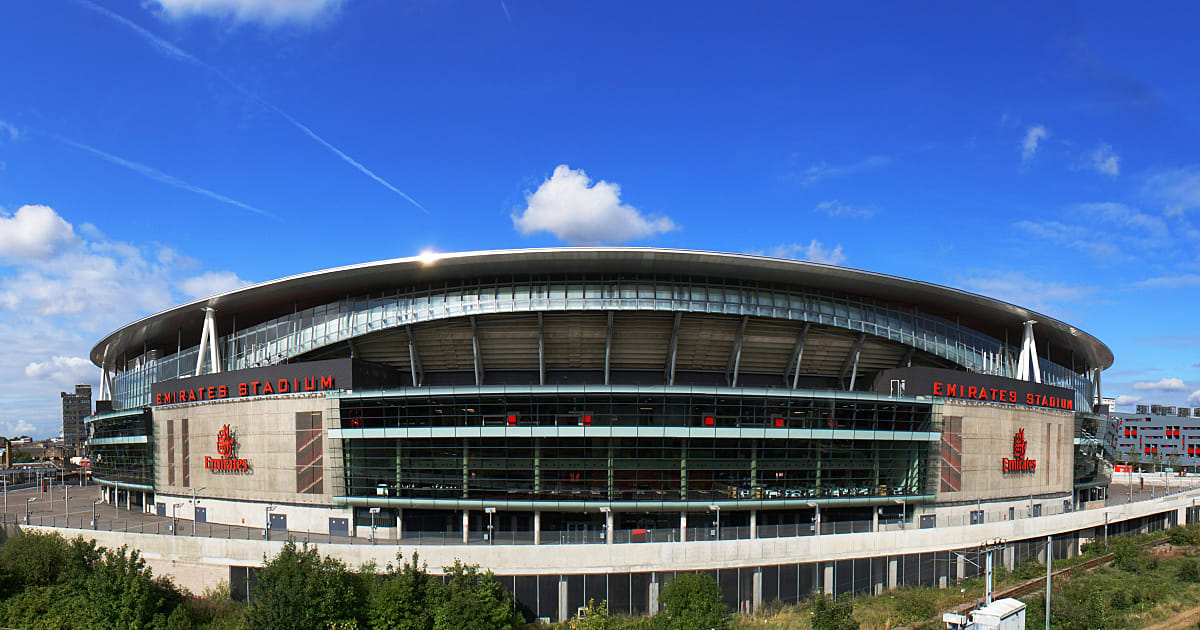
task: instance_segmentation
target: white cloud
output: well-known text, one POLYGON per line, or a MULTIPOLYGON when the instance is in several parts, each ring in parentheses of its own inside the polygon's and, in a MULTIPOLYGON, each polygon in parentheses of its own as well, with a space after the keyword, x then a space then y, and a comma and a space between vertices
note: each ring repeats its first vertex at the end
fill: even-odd
POLYGON ((575 170, 564 164, 556 167, 551 177, 544 181, 536 191, 526 194, 527 207, 522 213, 511 215, 515 229, 523 235, 544 231, 552 234, 559 239, 573 245, 618 244, 678 229, 670 218, 646 216, 634 207, 621 202, 619 185, 601 180, 594 183, 582 169, 575 170))
POLYGON ((804 260, 823 264, 838 265, 846 261, 841 243, 830 249, 815 238, 806 245, 796 243, 788 244, 781 244, 765 250, 753 250, 746 252, 753 255, 766 256, 777 258, 788 258, 804 260))
MULTIPOLYGON (((18 432, 39 436, 56 435, 62 426, 58 392, 76 383, 97 384, 99 372, 85 357, 101 335, 119 326, 184 300, 182 272, 195 263, 168 246, 132 244, 108 239, 97 226, 73 225, 46 206, 23 206, 13 215, 0 218, 0 370, 0 427, 27 426, 18 432)), ((210 278, 214 283, 237 277, 229 272, 202 273, 192 272, 195 278, 210 278)))
POLYGON ((1116 398, 1116 406, 1124 406, 1133 404, 1141 401, 1143 398, 1139 396, 1125 395, 1121 395, 1116 398))
POLYGON ((24 372, 27 377, 40 380, 47 380, 60 387, 70 387, 75 384, 94 382, 98 370, 88 359, 80 357, 56 356, 45 362, 31 362, 25 366, 24 372))
POLYGON ((1078 204, 1078 208, 1082 210, 1094 219, 1098 218, 1106 221, 1116 227, 1124 229, 1127 236, 1143 237, 1160 243, 1168 238, 1169 232, 1166 221, 1159 217, 1148 214, 1128 205, 1112 202, 1078 204), (1127 230, 1134 230, 1136 234, 1129 235, 1127 230))
POLYGON ((1119 165, 1120 157, 1113 152, 1111 145, 1100 143, 1088 156, 1090 166, 1099 172, 1115 178, 1119 175, 1120 169, 1119 165))
POLYGON ((343 0, 152 0, 152 4, 160 8, 164 14, 174 19, 198 16, 221 18, 232 18, 239 22, 256 21, 271 25, 287 22, 308 22, 333 14, 340 6, 343 0))
POLYGON ((1178 378, 1163 378, 1158 381, 1146 382, 1135 382, 1132 388, 1139 391, 1186 391, 1187 388, 1184 382, 1178 378))
POLYGON ((1188 396, 1187 401, 1193 405, 1200 404, 1200 390, 1198 390, 1193 392, 1188 396))
POLYGON ((1135 287, 1144 288, 1179 288, 1200 286, 1200 274, 1194 274, 1186 273, 1172 276, 1164 276, 1152 277, 1138 282, 1134 284, 1135 287))
POLYGON ((875 215, 875 210, 870 208, 849 206, 841 203, 837 200, 820 202, 813 211, 826 214, 832 217, 842 216, 856 218, 869 218, 875 215))
POLYGON ((61 248, 78 240, 71 225, 50 208, 42 205, 26 205, 19 208, 11 217, 0 212, 0 258, 12 259, 49 257, 61 248))
POLYGON ((11 140, 17 140, 21 134, 20 130, 15 126, 5 121, 0 120, 0 134, 7 134, 11 140))
POLYGON ((31 435, 36 431, 36 427, 23 419, 19 419, 14 422, 8 422, 0 423, 0 431, 4 436, 12 438, 31 435))
POLYGON ((180 290, 188 297, 192 299, 197 299, 222 293, 252 284, 252 283, 238 277, 236 273, 229 271, 210 271, 198 276, 187 278, 181 281, 179 285, 180 290))
POLYGON ((1087 301, 1096 291, 1095 287, 1073 285, 1057 282, 1048 282, 1017 272, 991 271, 982 271, 958 279, 957 284, 970 291, 1019 306, 1048 314, 1064 320, 1075 319, 1070 316, 1081 303, 1087 301))
POLYGON ((1154 174, 1147 179, 1144 190, 1150 196, 1160 200, 1167 205, 1167 214, 1179 214, 1188 209, 1200 207, 1200 165, 1191 165, 1181 168, 1165 170, 1154 174))
POLYGON ((854 163, 837 166, 822 162, 814 164, 805 169, 800 177, 802 184, 807 186, 823 180, 851 175, 859 172, 887 166, 892 162, 889 157, 874 155, 854 163))
POLYGON ((1040 141, 1048 137, 1048 133, 1046 129, 1043 125, 1036 125, 1028 128, 1024 137, 1022 144, 1022 161, 1028 161, 1034 158, 1038 149, 1040 141))

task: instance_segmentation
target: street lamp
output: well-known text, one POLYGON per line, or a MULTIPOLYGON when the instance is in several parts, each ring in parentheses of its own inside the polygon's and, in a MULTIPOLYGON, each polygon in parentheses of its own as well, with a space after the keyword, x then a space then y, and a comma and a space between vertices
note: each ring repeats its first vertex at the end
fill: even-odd
POLYGON ((820 536, 820 504, 811 501, 806 504, 815 509, 814 524, 814 535, 820 536))
POLYGON ((97 505, 103 501, 103 499, 98 499, 93 502, 92 519, 92 525, 94 530, 98 528, 97 517, 97 505))
POLYGON ((270 512, 276 509, 276 506, 265 506, 264 519, 264 538, 269 540, 269 518, 270 512))
POLYGON ((4 514, 7 515, 7 488, 9 476, 6 474, 2 477, 3 487, 3 496, 4 514))
POLYGON ((710 511, 715 512, 715 534, 718 541, 720 540, 720 505, 712 504, 708 506, 710 511))
POLYGON ((906 517, 906 502, 902 499, 894 499, 894 502, 901 505, 902 509, 900 524, 901 530, 905 529, 906 517))
POLYGON ((29 525, 30 519, 30 504, 38 499, 36 497, 27 498, 27 503, 25 519, 25 523, 29 525))
POLYGON ((371 522, 370 541, 373 545, 375 541, 376 529, 376 516, 381 512, 381 508, 377 507, 371 507, 369 510, 371 522))
MULTIPOLYGON (((197 488, 193 487, 192 490, 193 522, 192 535, 196 537, 197 510, 198 506, 198 502, 196 494, 198 490, 205 490, 206 487, 197 488)), ((210 533, 211 535, 211 528, 210 533)))
POLYGON ((172 520, 171 529, 172 535, 177 535, 177 508, 186 505, 182 502, 177 503, 172 503, 172 520))
POLYGON ((488 516, 487 535, 489 544, 494 544, 493 527, 493 517, 496 511, 495 507, 485 507, 485 512, 488 516))
POLYGON ((610 543, 613 542, 612 532, 610 532, 611 512, 611 506, 601 506, 599 509, 601 513, 605 515, 605 525, 603 539, 610 543))

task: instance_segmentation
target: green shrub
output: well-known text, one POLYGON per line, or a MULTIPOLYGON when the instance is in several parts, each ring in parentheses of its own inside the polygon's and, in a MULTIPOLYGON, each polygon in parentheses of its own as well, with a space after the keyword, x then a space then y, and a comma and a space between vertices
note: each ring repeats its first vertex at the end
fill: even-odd
POLYGON ((937 598, 937 593, 930 589, 924 588, 904 588, 894 592, 895 603, 894 610, 898 622, 906 624, 926 620, 938 615, 937 598))
POLYGON ((812 614, 812 630, 859 630, 859 623, 852 617, 853 609, 852 603, 848 600, 838 602, 824 594, 818 593, 809 600, 809 607, 812 614))
POLYGON ((713 577, 706 573, 679 574, 663 588, 659 598, 663 610, 656 618, 657 626, 665 630, 693 630, 722 626, 729 611, 723 600, 721 590, 713 577))

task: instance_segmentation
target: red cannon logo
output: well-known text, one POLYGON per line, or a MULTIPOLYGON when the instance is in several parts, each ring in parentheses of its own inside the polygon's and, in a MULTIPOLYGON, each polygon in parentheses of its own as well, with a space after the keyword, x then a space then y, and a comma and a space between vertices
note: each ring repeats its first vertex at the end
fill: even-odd
POLYGON ((234 457, 236 445, 236 439, 229 425, 225 424, 217 433, 217 450, 220 455, 219 459, 205 456, 205 468, 217 472, 249 472, 248 460, 234 457))
POLYGON ((225 424, 217 435, 217 449, 219 454, 223 457, 232 457, 235 441, 232 435, 229 424, 225 424))
MULTIPOLYGON (((1015 434, 1014 439, 1013 448, 1014 458, 1020 460, 1025 458, 1027 443, 1025 437, 1023 427, 1015 434)), ((226 424, 226 429, 229 427, 226 424)))
POLYGON ((1025 436, 1023 427, 1015 433, 1013 440, 1013 459, 1003 458, 1002 467, 1002 471, 1006 473, 1015 472, 1028 473, 1032 473, 1036 471, 1036 460, 1032 459, 1026 459, 1026 456, 1028 443, 1025 436))

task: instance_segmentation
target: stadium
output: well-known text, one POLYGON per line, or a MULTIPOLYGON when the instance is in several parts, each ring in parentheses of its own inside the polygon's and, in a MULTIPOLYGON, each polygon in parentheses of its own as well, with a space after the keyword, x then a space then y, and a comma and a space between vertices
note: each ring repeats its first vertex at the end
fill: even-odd
MULTIPOLYGON (((348 266, 265 282, 185 304, 131 323, 102 338, 90 355, 103 374, 98 412, 88 419, 88 450, 104 501, 123 509, 234 530, 259 528, 261 543, 289 535, 323 541, 349 555, 367 541, 422 546, 422 557, 469 557, 505 576, 529 615, 562 618, 600 588, 617 611, 653 610, 661 571, 718 570, 731 605, 800 598, 814 588, 869 591, 906 583, 936 583, 974 571, 944 551, 905 558, 845 536, 847 568, 796 563, 799 558, 821 558, 843 542, 793 548, 813 536, 958 527, 962 534, 921 539, 924 550, 970 547, 983 532, 957 526, 1026 527, 1024 519, 1102 506, 1111 473, 1113 428, 1099 408, 1101 372, 1114 362, 1109 348, 1074 326, 1015 305, 943 286, 846 268, 759 256, 645 248, 561 248, 440 254, 348 266), (713 545, 711 555, 672 555, 675 543, 713 545), (538 545, 559 545, 554 555, 529 554, 538 545)), ((200 542, 196 553, 228 568, 236 590, 250 577, 233 575, 242 550, 200 542)), ((1043 526, 1084 539, 1096 523, 1085 519, 1043 526)), ((1160 526, 1177 517, 1136 513, 1129 527, 1160 526)))
POLYGON ((1101 341, 1067 324, 1007 303, 932 284, 824 265, 751 256, 673 250, 574 248, 445 254, 357 265, 290 277, 213 296, 133 322, 103 338, 90 355, 104 373, 101 398, 112 402, 87 423, 95 479, 131 505, 160 510, 175 499, 205 499, 198 521, 260 524, 269 505, 277 527, 353 537, 371 525, 389 535, 493 536, 528 542, 707 536, 716 517, 733 537, 743 530, 814 524, 899 519, 930 525, 936 509, 978 501, 1087 500, 1103 482, 1099 465, 1076 450, 1076 435, 1100 395, 1100 374, 1114 359, 1101 341))

